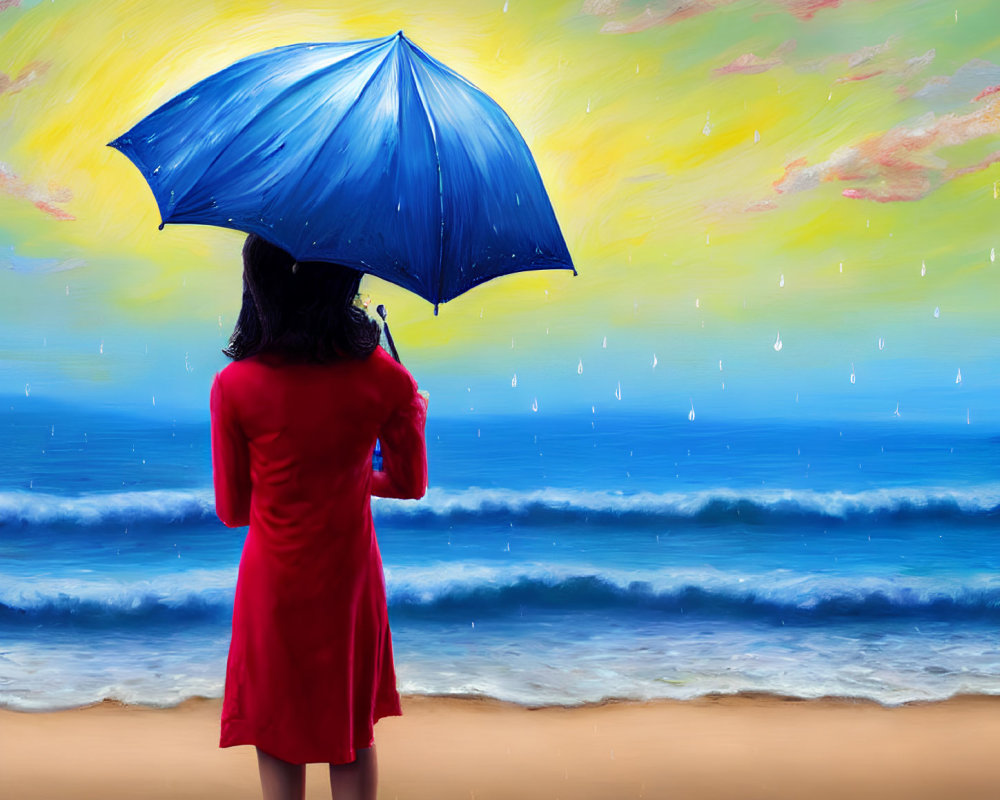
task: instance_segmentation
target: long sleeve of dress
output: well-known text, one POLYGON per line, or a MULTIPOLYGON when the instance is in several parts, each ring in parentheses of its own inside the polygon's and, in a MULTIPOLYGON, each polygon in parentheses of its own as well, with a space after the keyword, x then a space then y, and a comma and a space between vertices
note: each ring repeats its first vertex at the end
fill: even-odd
POLYGON ((212 384, 210 401, 213 477, 217 515, 228 528, 249 525, 251 482, 248 445, 232 409, 227 403, 219 374, 212 384))
POLYGON ((383 458, 383 470, 373 473, 372 494, 381 497, 408 499, 417 499, 425 494, 428 481, 425 437, 424 433, 427 410, 427 400, 417 393, 415 385, 411 398, 397 409, 379 432, 383 458))

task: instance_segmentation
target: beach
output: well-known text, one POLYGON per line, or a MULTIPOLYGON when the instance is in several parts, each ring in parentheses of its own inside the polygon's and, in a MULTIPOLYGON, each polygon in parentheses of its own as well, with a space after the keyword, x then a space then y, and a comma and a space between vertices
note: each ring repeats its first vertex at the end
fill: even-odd
MULTIPOLYGON (((375 729, 380 765, 380 798, 405 799, 588 798, 879 798, 986 800, 1000 794, 1000 696, 959 696, 946 701, 886 707, 873 702, 836 699, 799 700, 771 695, 713 695, 689 701, 618 702, 569 707, 532 708, 477 698, 405 696, 403 717, 381 720, 375 729)), ((195 699, 164 709, 108 701, 83 708, 50 712, 0 711, 0 796, 12 800, 108 798, 186 799, 259 797, 253 748, 218 749, 219 699, 195 699)), ((307 798, 330 797, 324 766, 308 767, 307 798)))
MULTIPOLYGON (((375 501, 373 511, 385 572, 396 674, 405 714, 377 725, 382 799, 508 798, 877 799, 1000 798, 1000 540, 994 534, 1000 508, 995 439, 972 430, 797 425, 675 424, 649 417, 430 421, 427 430, 435 483, 422 501, 375 501)), ((223 688, 236 576, 246 531, 225 529, 214 514, 206 420, 171 424, 40 404, 12 406, 0 431, 0 487, 0 524, 0 798, 215 798, 260 797, 253 748, 218 749, 219 700, 223 688)), ((309 797, 329 797, 324 767, 309 768, 309 797)))

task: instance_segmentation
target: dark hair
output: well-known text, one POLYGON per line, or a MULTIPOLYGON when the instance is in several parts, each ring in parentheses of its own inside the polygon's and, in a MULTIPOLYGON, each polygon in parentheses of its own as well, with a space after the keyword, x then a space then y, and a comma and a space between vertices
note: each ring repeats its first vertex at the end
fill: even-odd
POLYGON ((344 358, 365 359, 378 345, 380 334, 378 324, 354 303, 363 273, 340 264, 320 262, 296 262, 290 254, 254 234, 249 234, 243 248, 244 269, 242 305, 235 328, 224 353, 234 360, 241 360, 262 352, 278 353, 294 360, 326 363, 344 358))

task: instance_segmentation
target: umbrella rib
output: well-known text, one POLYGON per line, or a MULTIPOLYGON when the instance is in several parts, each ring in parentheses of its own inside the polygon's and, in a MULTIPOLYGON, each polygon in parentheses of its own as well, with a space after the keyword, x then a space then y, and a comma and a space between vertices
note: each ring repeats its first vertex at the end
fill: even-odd
POLYGON ((438 314, 438 306, 443 293, 444 276, 443 261, 443 244, 445 220, 444 215, 444 204, 442 176, 436 126, 435 122, 425 98, 421 84, 415 70, 413 63, 408 60, 408 64, 413 82, 427 118, 434 148, 435 162, 438 179, 439 209, 440 216, 439 253, 437 265, 438 275, 438 285, 434 303, 434 314, 438 314))
MULTIPOLYGON (((352 60, 366 55, 386 43, 386 39, 380 39, 370 47, 359 51, 348 57, 337 61, 322 69, 304 76, 283 90, 256 114, 248 119, 246 123, 232 136, 226 145, 222 147, 205 169, 184 195, 174 202, 171 214, 195 189, 200 183, 202 178, 207 174, 234 143, 259 117, 261 113, 271 108, 310 81, 315 79, 317 75, 321 75, 334 70, 352 60)), ((355 98, 345 115, 356 105, 358 98, 355 98)), ((364 92, 371 81, 370 77, 358 97, 364 92)))

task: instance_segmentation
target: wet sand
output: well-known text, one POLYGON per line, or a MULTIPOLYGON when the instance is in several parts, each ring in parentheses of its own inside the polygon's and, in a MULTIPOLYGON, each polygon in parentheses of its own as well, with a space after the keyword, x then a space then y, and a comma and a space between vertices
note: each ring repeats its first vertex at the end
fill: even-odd
MULTIPOLYGON (((571 708, 530 709, 482 699, 405 697, 403 717, 379 721, 375 731, 381 770, 380 799, 466 800, 556 798, 575 800, 628 798, 767 799, 833 798, 994 800, 1000 796, 1000 697, 964 696, 941 702, 887 708, 871 702, 830 699, 803 701, 766 695, 740 695, 681 702, 611 703, 571 708)), ((195 699, 166 710, 108 702, 69 711, 31 713, 0 710, 0 797, 10 800, 51 800, 55 798, 147 798, 151 800, 254 798, 260 796, 253 748, 218 749, 219 700, 195 699)), ((324 765, 308 767, 307 798, 330 797, 324 765)))

